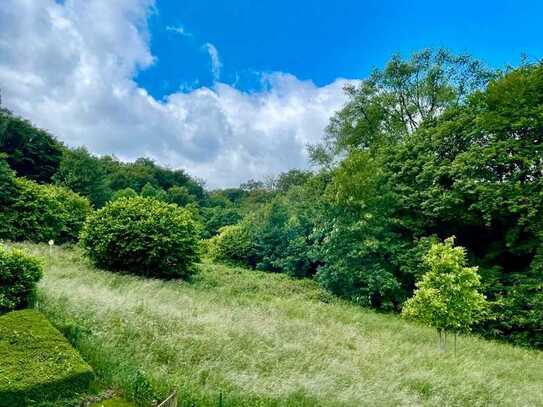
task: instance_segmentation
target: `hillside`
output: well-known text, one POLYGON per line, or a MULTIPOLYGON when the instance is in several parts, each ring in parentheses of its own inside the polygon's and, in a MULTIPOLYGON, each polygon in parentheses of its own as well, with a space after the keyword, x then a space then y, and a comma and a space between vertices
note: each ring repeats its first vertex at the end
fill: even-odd
POLYGON ((72 340, 105 385, 122 389, 127 394, 150 395, 149 384, 153 387, 157 396, 163 396, 172 388, 178 388, 184 405, 216 405, 222 392, 223 405, 357 405, 532 406, 543 405, 543 353, 470 337, 461 337, 457 355, 438 351, 436 332, 405 322, 396 316, 380 314, 334 299, 308 280, 291 280, 286 276, 202 263, 200 273, 191 283, 167 282, 114 274, 93 269, 80 255, 77 249, 55 247, 50 254, 48 246, 27 244, 26 249, 47 259, 45 275, 39 286, 39 307, 72 340))

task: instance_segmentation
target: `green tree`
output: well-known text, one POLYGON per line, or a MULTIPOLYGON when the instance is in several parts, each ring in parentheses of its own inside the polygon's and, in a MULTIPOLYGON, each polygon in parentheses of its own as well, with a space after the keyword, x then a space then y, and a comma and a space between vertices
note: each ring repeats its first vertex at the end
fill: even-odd
POLYGON ((349 100, 345 107, 332 117, 325 140, 322 144, 310 147, 310 152, 313 160, 322 164, 329 164, 337 157, 354 149, 370 148, 383 143, 395 142, 412 133, 424 123, 437 118, 447 108, 460 104, 475 90, 482 88, 492 76, 479 62, 467 55, 454 55, 445 50, 434 51, 427 49, 413 54, 409 60, 403 60, 399 55, 395 55, 382 70, 374 70, 370 77, 360 82, 359 86, 349 85, 344 89, 349 100))
POLYGON ((53 181, 57 184, 65 186, 78 193, 89 198, 94 207, 100 208, 111 198, 112 192, 109 186, 107 178, 107 174, 102 162, 97 158, 92 155, 83 147, 72 149, 64 149, 63 157, 57 172, 53 177, 53 181))
POLYGON ((471 327, 482 319, 487 305, 484 295, 480 292, 481 286, 480 277, 477 272, 477 267, 467 267, 465 249, 454 245, 454 238, 447 238, 444 243, 437 243, 433 244, 425 257, 425 261, 429 270, 417 284, 413 297, 405 302, 402 311, 404 317, 417 320, 429 326, 435 327, 440 332, 453 332, 456 340, 456 334, 470 331, 471 327))
POLYGON ((188 188, 181 186, 173 186, 167 190, 166 198, 168 202, 176 204, 183 207, 192 202, 196 202, 196 197, 189 193, 188 188))
POLYGON ((15 179, 15 175, 13 170, 9 166, 5 160, 5 156, 0 153, 0 212, 6 209, 15 199, 18 194, 18 187, 15 179))
POLYGON ((275 190, 285 193, 286 192, 293 187, 298 186, 302 186, 311 178, 312 174, 310 171, 306 171, 295 169, 293 169, 286 172, 280 174, 274 182, 273 182, 275 190))
POLYGON ((137 192, 132 189, 133 188, 128 187, 117 191, 112 195, 111 201, 114 201, 121 198, 130 198, 138 196, 137 192))
POLYGON ((217 206, 215 207, 207 207, 201 208, 201 213, 204 225, 203 238, 210 238, 216 235, 222 227, 238 223, 242 218, 238 207, 227 207, 217 206))
POLYGON ((154 163, 152 166, 146 159, 139 159, 132 163, 125 163, 118 160, 114 157, 106 156, 101 158, 102 161, 107 171, 110 186, 114 192, 126 188, 130 188, 139 193, 144 186, 148 183, 154 186, 159 186, 154 177, 154 163))
POLYGON ((167 201, 167 195, 165 191, 159 187, 155 187, 150 183, 146 183, 141 190, 141 196, 148 198, 153 198, 162 201, 167 201))
POLYGON ((11 168, 16 172, 17 176, 26 177, 40 183, 49 183, 56 172, 60 164, 62 156, 62 145, 52 136, 45 131, 35 127, 28 121, 14 115, 4 109, 0 109, 0 153, 5 153, 7 161, 11 168))

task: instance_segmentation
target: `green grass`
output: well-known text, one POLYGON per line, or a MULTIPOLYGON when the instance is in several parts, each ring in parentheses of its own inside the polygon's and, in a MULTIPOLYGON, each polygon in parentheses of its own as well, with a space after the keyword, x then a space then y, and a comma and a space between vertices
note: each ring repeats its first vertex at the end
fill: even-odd
POLYGON ((297 281, 284 276, 208 264, 201 265, 199 274, 191 283, 151 280, 95 270, 83 260, 78 249, 55 248, 50 257, 45 246, 27 245, 28 250, 46 257, 45 275, 39 286, 38 306, 74 343, 104 383, 123 392, 127 399, 163 397, 172 389, 178 389, 183 405, 216 406, 222 392, 224 406, 421 406, 543 406, 543 353, 468 336, 459 338, 458 356, 439 351, 435 331, 406 322, 397 316, 379 314, 333 298, 321 290, 311 280, 297 281))
POLYGON ((86 391, 94 375, 90 367, 82 360, 80 356, 66 340, 57 329, 52 326, 42 313, 34 310, 24 310, 11 312, 0 317, 0 406, 7 407, 27 406, 49 402, 52 405, 58 405, 61 399, 65 399, 86 391))

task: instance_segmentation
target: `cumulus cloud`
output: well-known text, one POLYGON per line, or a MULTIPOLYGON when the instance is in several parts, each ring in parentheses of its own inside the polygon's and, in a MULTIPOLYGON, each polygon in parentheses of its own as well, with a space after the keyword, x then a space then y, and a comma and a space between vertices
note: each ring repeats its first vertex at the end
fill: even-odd
MULTIPOLYGON (((133 80, 136 73, 151 66, 156 61, 150 51, 147 19, 154 6, 153 0, 66 0, 62 4, 51 0, 2 0, 0 11, 0 86, 3 104, 43 128, 47 129, 69 145, 84 145, 97 154, 114 154, 127 161, 144 155, 171 167, 187 169, 190 173, 206 180, 209 187, 233 186, 250 178, 259 178, 295 167, 308 167, 305 145, 319 140, 332 112, 340 108, 344 101, 342 88, 346 81, 339 80, 320 88, 310 81, 302 81, 289 74, 277 73, 262 75, 262 91, 249 93, 218 81, 212 88, 202 88, 172 94, 160 101, 153 98, 133 80)), ((220 62, 216 48, 207 47, 218 77, 220 70, 220 62)))

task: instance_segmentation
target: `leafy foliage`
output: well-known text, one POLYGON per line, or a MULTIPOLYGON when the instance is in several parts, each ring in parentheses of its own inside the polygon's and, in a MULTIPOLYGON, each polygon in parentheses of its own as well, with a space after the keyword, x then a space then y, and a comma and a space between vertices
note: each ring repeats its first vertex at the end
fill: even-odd
POLYGON ((129 187, 116 191, 113 195, 111 200, 114 201, 121 198, 130 198, 137 197, 138 195, 136 191, 129 187))
POLYGON ((74 149, 64 149, 63 156, 60 166, 53 178, 54 182, 82 195, 87 197, 95 207, 100 208, 111 198, 112 192, 106 177, 107 174, 103 164, 99 159, 93 156, 84 148, 78 148, 74 149))
POLYGON ((477 267, 466 267, 465 249, 461 247, 454 247, 454 238, 449 238, 443 243, 434 243, 425 257, 425 261, 429 269, 418 283, 413 297, 406 301, 401 312, 405 317, 418 320, 441 331, 466 332, 470 330, 472 325, 481 320, 486 306, 486 300, 479 290, 481 286, 480 278, 477 272, 477 267))
POLYGON ((353 298, 368 298, 368 292, 377 293, 376 300, 362 302, 382 308, 385 294, 385 308, 397 308, 410 293, 421 269, 417 245, 434 235, 440 238, 455 235, 473 263, 479 266, 483 290, 491 303, 489 320, 476 326, 477 330, 491 336, 506 338, 527 344, 540 343, 540 295, 543 279, 537 260, 542 241, 543 154, 541 140, 543 121, 541 113, 543 85, 543 66, 536 65, 522 67, 502 75, 491 81, 486 89, 473 93, 463 102, 449 106, 440 116, 424 122, 412 133, 407 133, 398 140, 371 142, 365 150, 354 145, 352 151, 333 172, 333 180, 327 193, 333 210, 325 215, 326 235, 322 245, 324 265, 319 274, 325 278, 320 281, 335 292, 353 298), (374 282, 374 288, 368 291, 369 284, 374 282))
POLYGON ((89 258, 99 267, 114 271, 123 271, 151 277, 168 278, 187 278, 195 271, 194 264, 198 259, 198 238, 199 228, 190 211, 152 198, 138 197, 134 198, 121 198, 109 203, 89 217, 81 233, 81 244, 89 258))
POLYGON ((36 128, 28 121, 18 117, 3 109, 0 109, 0 153, 5 153, 7 157, 7 161, 12 169, 21 177, 26 177, 40 183, 45 183, 50 182, 53 176, 59 167, 62 156, 62 146, 56 139, 43 130, 36 128))
POLYGON ((36 284, 42 276, 42 266, 38 259, 18 249, 7 249, 0 245, 0 313, 22 308, 26 307, 33 301, 34 297, 36 284))
POLYGON ((0 238, 18 241, 27 240, 37 242, 45 242, 51 240, 60 243, 68 242, 76 240, 87 216, 90 212, 91 208, 88 200, 69 190, 62 187, 51 185, 41 185, 25 179, 21 178, 15 180, 17 192, 9 204, 0 209, 0 238))
POLYGON ((215 207, 205 207, 201 209, 201 213, 204 220, 204 228, 202 238, 210 238, 218 234, 222 227, 238 223, 242 218, 239 208, 231 207, 213 206, 215 207))
POLYGON ((314 146, 310 150, 313 159, 323 164, 329 163, 338 155, 358 149, 370 148, 383 143, 395 142, 412 133, 424 123, 437 118, 446 109, 459 104, 474 91, 483 87, 492 75, 476 60, 467 55, 454 55, 445 50, 432 51, 428 49, 413 54, 409 60, 403 60, 399 55, 395 55, 383 70, 376 70, 358 86, 348 85, 345 90, 349 100, 346 106, 332 118, 328 130, 328 135, 323 144, 314 146))
POLYGON ((168 202, 176 204, 183 207, 187 205, 196 201, 196 197, 190 193, 186 187, 182 186, 173 186, 168 189, 166 195, 166 199, 168 202))
POLYGON ((114 191, 130 188, 139 193, 148 184, 154 188, 160 189, 166 191, 173 187, 185 187, 190 195, 195 196, 197 200, 205 200, 205 193, 200 183, 192 178, 182 170, 171 170, 160 166, 156 164, 152 160, 145 158, 140 158, 131 163, 125 163, 119 161, 113 157, 107 156, 100 159, 106 169, 108 181, 111 188, 114 191))
POLYGON ((141 196, 143 197, 156 199, 162 201, 166 201, 167 197, 166 192, 162 189, 158 187, 154 187, 151 183, 146 183, 143 187, 141 191, 141 196))
POLYGON ((211 238, 208 243, 208 254, 213 260, 222 262, 252 266, 254 267, 256 263, 256 254, 252 236, 248 223, 225 226, 219 229, 219 234, 211 238))
POLYGON ((15 178, 15 173, 9 166, 5 160, 5 156, 0 154, 0 213, 3 212, 1 208, 5 208, 12 204, 14 200, 18 193, 18 189, 15 178))
POLYGON ((442 51, 424 51, 405 61, 395 56, 384 70, 375 72, 357 88, 348 88, 349 102, 332 120, 324 145, 313 149, 324 165, 319 175, 292 172, 283 174, 269 185, 255 181, 245 183, 239 190, 217 191, 212 194, 216 206, 237 208, 245 217, 241 222, 254 237, 254 268, 285 273, 295 276, 314 276, 325 287, 334 293, 362 304, 386 310, 400 310, 426 269, 424 254, 439 240, 454 235, 465 250, 470 262, 479 267, 482 290, 490 302, 488 320, 475 324, 474 329, 490 336, 510 339, 518 343, 541 346, 543 265, 541 250, 543 246, 543 155, 541 135, 543 131, 543 65, 526 65, 500 74, 489 73, 477 62, 466 56, 455 56, 442 51))

